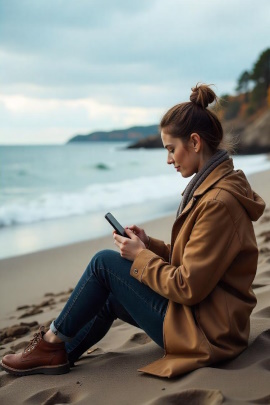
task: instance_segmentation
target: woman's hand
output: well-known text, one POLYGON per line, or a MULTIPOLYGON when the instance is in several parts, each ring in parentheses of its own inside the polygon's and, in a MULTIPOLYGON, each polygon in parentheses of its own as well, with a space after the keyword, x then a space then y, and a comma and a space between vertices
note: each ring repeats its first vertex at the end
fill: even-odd
MULTIPOLYGON (((121 257, 131 261, 134 261, 135 257, 144 249, 146 248, 145 245, 139 236, 135 235, 134 231, 129 228, 125 228, 125 231, 130 238, 123 237, 115 232, 113 233, 114 241, 114 242, 118 248, 119 248, 121 257)), ((139 229, 138 227, 135 228, 139 229)))
POLYGON ((133 225, 124 229, 131 229, 135 235, 139 237, 141 241, 146 245, 144 246, 148 246, 149 240, 149 239, 144 230, 144 229, 137 227, 139 226, 133 225))

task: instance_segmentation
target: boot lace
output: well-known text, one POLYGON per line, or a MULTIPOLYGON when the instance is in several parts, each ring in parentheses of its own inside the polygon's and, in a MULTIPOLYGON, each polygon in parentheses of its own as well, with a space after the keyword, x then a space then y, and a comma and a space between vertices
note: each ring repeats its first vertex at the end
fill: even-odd
POLYGON ((41 326, 38 332, 34 334, 33 339, 31 339, 29 343, 25 349, 24 350, 25 353, 32 351, 37 345, 38 344, 40 340, 42 340, 44 334, 45 334, 44 328, 45 327, 41 326))

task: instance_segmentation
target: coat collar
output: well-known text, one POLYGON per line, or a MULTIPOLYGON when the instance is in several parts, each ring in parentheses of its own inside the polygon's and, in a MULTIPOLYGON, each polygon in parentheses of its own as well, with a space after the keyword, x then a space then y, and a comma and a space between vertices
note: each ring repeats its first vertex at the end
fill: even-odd
POLYGON ((194 193, 194 197, 198 197, 198 196, 202 195, 216 183, 225 176, 232 172, 234 169, 233 162, 231 158, 222 163, 213 170, 207 177, 200 186, 196 189, 194 193))
MULTIPOLYGON (((203 182, 195 191, 193 197, 186 206, 183 211, 179 216, 178 218, 180 218, 183 214, 188 212, 193 206, 196 201, 196 198, 204 194, 216 183, 225 176, 232 172, 234 169, 233 162, 231 158, 222 163, 213 170, 207 177, 203 182)), ((184 191, 182 194, 183 195, 184 191)))

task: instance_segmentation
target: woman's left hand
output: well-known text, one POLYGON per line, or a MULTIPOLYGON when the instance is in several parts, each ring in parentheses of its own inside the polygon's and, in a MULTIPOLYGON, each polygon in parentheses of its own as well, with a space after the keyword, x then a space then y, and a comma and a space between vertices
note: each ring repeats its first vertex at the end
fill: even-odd
POLYGON ((139 237, 134 234, 129 228, 125 228, 125 231, 130 238, 123 237, 115 232, 113 233, 114 241, 114 242, 118 248, 119 248, 121 257, 131 261, 134 261, 135 257, 144 249, 146 248, 145 244, 141 241, 139 237))

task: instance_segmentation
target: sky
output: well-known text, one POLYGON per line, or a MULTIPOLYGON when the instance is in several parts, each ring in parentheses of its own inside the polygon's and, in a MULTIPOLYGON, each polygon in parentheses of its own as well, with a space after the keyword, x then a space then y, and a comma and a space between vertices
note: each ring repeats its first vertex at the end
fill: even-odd
POLYGON ((270 0, 80 0, 0 0, 0 144, 63 144, 74 135, 85 134, 98 130, 109 130, 139 125, 158 124, 166 110, 177 103, 189 100, 191 88, 199 82, 215 84, 214 89, 218 95, 234 92, 238 78, 244 70, 251 70, 259 55, 269 46, 270 30, 269 26, 270 0))

